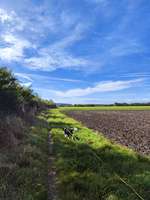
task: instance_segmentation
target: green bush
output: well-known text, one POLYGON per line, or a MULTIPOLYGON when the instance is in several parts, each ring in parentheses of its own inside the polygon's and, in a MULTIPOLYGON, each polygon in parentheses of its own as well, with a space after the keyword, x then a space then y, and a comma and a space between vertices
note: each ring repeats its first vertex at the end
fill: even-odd
POLYGON ((23 86, 19 84, 19 82, 12 73, 11 71, 4 67, 2 68, 0 68, 0 110, 9 113, 14 112, 19 114, 23 114, 27 112, 33 112, 33 114, 38 110, 42 110, 45 108, 49 107, 53 107, 55 104, 51 101, 43 100, 36 95, 31 88, 23 87, 23 86))

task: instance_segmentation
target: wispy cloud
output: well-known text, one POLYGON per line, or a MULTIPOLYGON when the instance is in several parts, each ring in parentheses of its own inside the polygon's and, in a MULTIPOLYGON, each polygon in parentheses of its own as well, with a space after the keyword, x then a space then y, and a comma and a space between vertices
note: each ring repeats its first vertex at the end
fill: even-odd
POLYGON ((77 24, 73 30, 69 35, 57 42, 45 48, 39 49, 38 56, 25 59, 25 63, 29 65, 28 66, 34 69, 41 69, 45 70, 52 71, 59 68, 70 68, 74 70, 76 69, 80 69, 90 64, 91 62, 87 59, 80 57, 75 56, 68 52, 67 49, 68 48, 77 41, 78 41, 83 37, 83 33, 85 30, 85 28, 81 23, 77 24))
MULTIPOLYGON (((99 45, 98 49, 100 49, 99 58, 98 56, 99 62, 101 62, 103 67, 107 67, 110 63, 114 63, 116 59, 121 59, 123 60, 125 56, 130 56, 141 55, 141 54, 146 52, 148 48, 145 48, 145 44, 143 42, 142 37, 141 39, 142 34, 140 34, 141 30, 136 31, 137 29, 137 16, 139 15, 138 10, 139 8, 140 10, 140 5, 141 1, 126 1, 114 2, 107 0, 109 1, 103 1, 108 3, 106 7, 104 8, 104 12, 108 13, 108 9, 112 10, 110 11, 111 15, 109 16, 111 20, 115 19, 113 22, 112 28, 104 34, 98 34, 97 37, 97 42, 99 45), (118 8, 123 11, 119 14, 119 19, 118 16, 118 12, 115 12, 118 8), (119 6, 115 9, 114 6, 119 6), (134 27, 133 29, 130 27, 134 27), (102 47, 102 52, 101 50, 102 47)), ((94 0, 90 0, 93 1, 94 3, 94 0)), ((99 2, 99 0, 96 1, 99 2)))
POLYGON ((56 49, 58 50, 59 48, 63 49, 67 48, 73 44, 77 41, 80 41, 84 36, 84 34, 87 28, 88 28, 87 25, 88 27, 87 23, 86 25, 81 24, 83 23, 77 22, 74 27, 72 31, 71 29, 71 33, 70 31, 69 34, 66 34, 68 35, 57 42, 54 43, 51 47, 52 49, 56 49))
POLYGON ((14 73, 14 74, 17 78, 26 80, 32 82, 33 81, 29 74, 21 73, 14 73))
POLYGON ((120 77, 131 78, 144 78, 145 79, 150 78, 150 72, 133 72, 131 73, 125 73, 120 75, 120 77))
MULTIPOLYGON (((44 6, 35 7, 35 13, 32 17, 32 9, 29 10, 26 15, 17 15, 16 11, 7 12, 6 10, 0 9, 0 18, 1 22, 5 25, 5 29, 3 26, 3 35, 14 37, 11 41, 7 42, 4 37, 3 44, 5 41, 6 47, 4 44, 0 49, 0 59, 8 62, 13 61, 18 62, 30 69, 35 70, 53 71, 57 69, 64 68, 81 71, 85 70, 87 73, 96 70, 109 64, 112 60, 122 56, 129 55, 142 52, 143 50, 139 41, 135 39, 129 38, 124 39, 124 35, 121 34, 125 28, 124 24, 128 24, 129 20, 128 15, 124 16, 120 23, 116 29, 116 31, 112 32, 106 37, 102 38, 100 37, 99 39, 104 41, 105 46, 102 52, 94 58, 90 55, 83 56, 79 55, 77 56, 72 50, 72 46, 78 42, 82 42, 90 28, 90 23, 80 20, 82 18, 78 15, 72 14, 66 10, 63 10, 58 16, 49 12, 44 6), (52 35, 56 35, 58 39, 56 41, 55 39, 49 42, 43 47, 43 41, 47 36, 47 34, 52 35), (35 54, 31 55, 24 51, 25 48, 29 50, 33 48, 33 46, 29 44, 34 44, 35 48, 35 54), (26 34, 26 27, 28 27, 29 34, 26 34)), ((109 1, 107 0, 92 0, 90 1, 97 4, 108 5, 109 1)))
POLYGON ((76 69, 80 69, 84 67, 88 64, 89 64, 89 61, 82 58, 78 58, 71 55, 63 51, 62 52, 60 51, 48 52, 44 50, 41 50, 40 53, 41 54, 37 57, 33 57, 25 59, 25 62, 26 66, 32 69, 38 69, 46 71, 53 71, 60 68, 70 68, 74 70, 76 69))
POLYGON ((22 31, 26 26, 25 20, 24 20, 18 16, 14 10, 8 11, 4 9, 0 8, 0 21, 2 25, 2 30, 0 30, 4 33, 5 32, 10 32, 12 33, 16 31, 22 31))
POLYGON ((29 81, 33 83, 35 80, 35 82, 40 81, 44 84, 45 82, 52 81, 68 82, 75 83, 81 83, 86 81, 82 80, 76 79, 58 77, 52 76, 46 76, 37 74, 21 73, 14 73, 14 74, 18 79, 22 81, 27 82, 29 81))
POLYGON ((64 103, 81 104, 91 103, 100 104, 109 104, 117 102, 125 102, 129 103, 142 102, 149 102, 150 98, 150 94, 146 94, 144 98, 143 95, 140 95, 140 96, 135 92, 136 93, 132 92, 124 93, 124 91, 120 91, 119 93, 114 95, 114 92, 113 95, 109 92, 106 92, 105 96, 104 93, 98 95, 97 93, 96 96, 97 97, 90 95, 92 96, 80 96, 74 97, 76 96, 69 97, 57 96, 53 90, 40 88, 35 88, 36 92, 46 99, 53 99, 55 102, 60 103, 64 103))
POLYGON ((88 2, 89 2, 100 5, 106 6, 109 2, 109 0, 84 0, 88 2))
POLYGON ((122 56, 134 54, 139 53, 144 51, 143 47, 141 45, 138 41, 129 39, 130 40, 123 39, 125 40, 120 43, 115 45, 110 49, 110 53, 113 57, 122 56))
MULTIPOLYGON (((2 23, 4 23, 6 28, 3 28, 3 33, 1 37, 3 45, 0 48, 0 58, 1 60, 9 62, 13 61, 18 62, 27 67, 31 69, 38 70, 38 69, 48 71, 53 71, 59 68, 70 68, 73 70, 79 70, 92 63, 88 59, 80 56, 75 56, 72 52, 68 51, 68 48, 75 43, 80 40, 85 36, 85 31, 88 27, 88 25, 77 21, 75 16, 70 17, 66 12, 62 12, 58 21, 56 21, 55 17, 50 15, 50 13, 44 15, 40 14, 45 11, 44 8, 38 8, 35 13, 36 17, 35 16, 30 19, 32 17, 28 14, 25 18, 18 16, 13 10, 10 14, 5 10, 0 9, 0 19, 2 23), (43 47, 42 41, 46 37, 44 34, 42 40, 39 40, 39 30, 45 30, 45 19, 48 26, 53 24, 57 30, 61 21, 61 27, 63 25, 62 29, 67 30, 68 31, 64 34, 57 40, 52 41, 43 47), (30 49, 34 48, 35 54, 31 55, 27 54, 24 50, 26 49, 30 50, 30 49), (26 34, 22 34, 22 31, 26 33, 25 27, 28 27, 29 34, 26 37, 26 34), (36 37, 29 37, 33 35, 36 37), (72 25, 70 20, 73 21, 72 25), (71 27, 70 31, 68 28, 71 27), (62 22, 65 19, 65 22, 62 22)), ((47 29, 50 35, 51 33, 51 29, 47 29)))
POLYGON ((121 81, 109 81, 97 83, 96 85, 92 87, 82 88, 73 89, 61 92, 62 91, 58 91, 54 92, 57 93, 55 94, 61 97, 76 97, 85 96, 96 93, 105 92, 110 92, 117 91, 125 89, 132 87, 133 87, 138 83, 143 81, 143 79, 133 79, 135 80, 121 81))
POLYGON ((17 77, 21 85, 25 86, 26 87, 31 87, 33 82, 33 80, 29 75, 22 73, 14 73, 15 77, 17 77))

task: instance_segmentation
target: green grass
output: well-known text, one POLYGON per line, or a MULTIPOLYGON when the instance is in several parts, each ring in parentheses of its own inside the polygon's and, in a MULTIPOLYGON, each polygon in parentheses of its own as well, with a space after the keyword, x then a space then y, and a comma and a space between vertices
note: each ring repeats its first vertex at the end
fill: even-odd
POLYGON ((64 200, 136 200, 140 199, 136 192, 141 196, 141 199, 150 200, 150 158, 139 155, 131 150, 119 145, 113 144, 101 135, 83 126, 78 122, 61 113, 59 109, 56 109, 51 111, 47 112, 46 117, 50 127, 53 141, 55 160, 54 164, 57 171, 57 183, 59 199, 64 200), (63 132, 63 127, 77 127, 78 129, 73 138, 65 138, 63 132))
POLYGON ((4 170, 3 175, 0 179, 0 199, 4 200, 47 200, 48 152, 48 146, 47 141, 48 135, 48 131, 51 127, 51 131, 53 142, 53 153, 55 158, 53 166, 56 169, 57 179, 58 196, 59 200, 137 200, 141 197, 145 200, 150 200, 150 158, 139 155, 133 151, 124 147, 112 143, 100 134, 97 133, 83 126, 78 122, 66 116, 59 109, 56 109, 41 113, 38 117, 39 120, 27 131, 25 139, 18 147, 11 152, 1 154, 0 160, 6 160, 9 167, 6 166, 0 169, 4 170), (64 138, 63 127, 77 127, 78 129, 72 138, 64 138))
POLYGON ((82 110, 80 111, 84 110, 82 111, 87 110, 87 111, 90 110, 150 110, 150 106, 98 106, 92 107, 88 106, 86 107, 82 107, 68 106, 69 107, 65 106, 67 107, 59 107, 59 109, 63 111, 72 110, 82 110))

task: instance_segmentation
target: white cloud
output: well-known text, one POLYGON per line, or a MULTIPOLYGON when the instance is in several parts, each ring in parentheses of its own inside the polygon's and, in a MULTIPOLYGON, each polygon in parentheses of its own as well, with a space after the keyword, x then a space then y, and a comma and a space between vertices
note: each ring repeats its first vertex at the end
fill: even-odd
POLYGON ((66 49, 68 48, 77 41, 81 39, 83 37, 82 34, 84 32, 85 28, 86 27, 82 26, 80 23, 76 25, 74 29, 69 35, 64 38, 63 38, 57 42, 53 43, 55 44, 50 45, 46 48, 39 49, 38 52, 39 55, 35 57, 32 57, 25 59, 25 63, 30 67, 28 68, 36 69, 40 69, 45 70, 52 71, 59 68, 72 68, 73 70, 78 69, 84 68, 84 67, 93 63, 84 58, 71 55, 71 53, 68 53, 66 49))
POLYGON ((8 12, 8 11, 1 8, 0 9, 0 20, 1 24, 3 24, 4 25, 2 31, 10 32, 21 31, 26 27, 26 23, 24 19, 20 18, 16 13, 15 11, 12 11, 14 10, 8 12))
POLYGON ((67 54, 68 53, 61 51, 63 52, 56 51, 48 53, 49 52, 42 52, 41 50, 41 53, 39 57, 33 57, 26 59, 25 58, 25 62, 29 67, 30 68, 35 69, 39 69, 43 70, 52 71, 59 68, 71 68, 75 70, 76 69, 80 69, 82 67, 86 66, 88 63, 88 61, 81 58, 77 58, 72 56, 73 55, 67 54))
POLYGON ((0 8, 0 21, 3 23, 7 22, 11 22, 13 20, 14 12, 11 12, 9 15, 8 12, 3 9, 0 8))
POLYGON ((20 79, 24 79, 29 81, 32 82, 32 77, 31 79, 30 75, 23 73, 14 73, 15 76, 20 79))
POLYGON ((27 87, 31 87, 32 86, 32 82, 26 82, 24 83, 20 83, 22 86, 27 87))
POLYGON ((3 45, 0 49, 0 59, 8 62, 13 61, 22 62, 22 64, 25 64, 28 68, 45 70, 52 71, 59 68, 67 68, 80 69, 80 68, 89 64, 89 63, 90 62, 83 58, 79 58, 72 55, 65 50, 71 45, 77 41, 81 39, 82 36, 81 36, 84 31, 85 28, 80 23, 75 26, 74 30, 65 37, 54 43, 45 48, 38 48, 37 50, 38 56, 36 56, 25 58, 24 49, 27 48, 34 48, 35 46, 36 45, 31 45, 31 42, 23 38, 16 36, 14 33, 8 32, 5 33, 1 36, 3 45))
POLYGON ((30 42, 26 40, 13 35, 14 34, 7 33, 9 34, 3 35, 1 36, 2 40, 5 45, 4 47, 0 48, 0 59, 3 60, 10 62, 11 61, 21 61, 23 59, 24 55, 24 49, 27 48, 31 47, 31 43, 30 42))
POLYGON ((96 93, 104 92, 108 92, 117 91, 132 87, 136 85, 138 83, 144 80, 142 79, 133 79, 135 80, 121 81, 113 81, 101 82, 97 84, 93 87, 81 88, 73 89, 61 92, 62 91, 56 91, 56 95, 58 96, 67 98, 68 97, 76 97, 85 96, 96 93))
POLYGON ((20 82, 21 85, 27 87, 28 87, 32 86, 33 80, 30 76, 24 73, 14 73, 15 77, 17 77, 20 82))
POLYGON ((0 59, 4 61, 9 62, 14 61, 22 64, 29 68, 34 69, 39 69, 47 71, 52 71, 59 68, 63 68, 80 69, 86 67, 86 65, 91 64, 86 58, 74 56, 73 54, 68 51, 68 48, 76 42, 82 39, 85 35, 84 36, 85 31, 88 27, 88 25, 78 21, 76 15, 69 16, 69 14, 65 11, 61 12, 59 17, 57 17, 41 7, 42 8, 35 8, 35 13, 34 17, 30 15, 32 13, 32 9, 30 14, 18 16, 16 12, 12 11, 8 12, 7 10, 0 9, 0 22, 4 23, 2 30, 0 53, 0 59), (53 33, 57 33, 57 28, 60 32, 60 27, 63 33, 59 32, 60 38, 56 41, 52 41, 44 49, 42 43, 41 35, 43 39, 47 37, 47 33, 51 35, 53 33), (29 56, 24 52, 25 48, 34 48, 36 55, 29 56), (28 27, 28 35, 24 34, 25 27, 28 27), (28 38, 27 40, 24 35, 28 38), (56 31, 52 30, 55 29, 56 31), (35 45, 37 48, 36 50, 35 45), (70 22, 73 21, 73 23, 70 22))

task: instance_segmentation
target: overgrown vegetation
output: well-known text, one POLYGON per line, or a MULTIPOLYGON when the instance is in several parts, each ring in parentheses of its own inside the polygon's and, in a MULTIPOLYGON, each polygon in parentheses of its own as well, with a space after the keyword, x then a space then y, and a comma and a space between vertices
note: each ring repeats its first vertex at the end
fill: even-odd
POLYGON ((21 86, 12 73, 6 68, 0 68, 0 200, 47 200, 47 173, 48 151, 47 141, 48 133, 48 129, 46 121, 42 117, 42 113, 40 114, 38 113, 45 109, 55 107, 55 104, 51 101, 46 101, 41 99, 29 88, 21 86))
POLYGON ((24 130, 20 129, 22 132, 24 138, 20 142, 17 146, 11 145, 11 149, 6 147, 0 150, 0 159, 0 199, 3 200, 47 200, 47 169, 48 151, 47 140, 48 134, 48 130, 44 122, 40 119, 35 122, 33 126, 24 130))
POLYGON ((54 103, 52 102, 40 99, 30 88, 21 86, 18 81, 11 72, 6 68, 0 68, 0 111, 2 111, 6 113, 15 113, 19 115, 27 115, 27 112, 29 115, 29 113, 33 115, 39 110, 43 109, 43 107, 50 106, 54 106, 54 103))
POLYGON ((140 199, 149 200, 150 196, 149 190, 150 186, 150 161, 149 157, 145 157, 138 154, 127 148, 113 144, 108 140, 87 128, 82 126, 79 122, 67 117, 58 110, 53 110, 47 113, 48 122, 52 129, 51 131, 54 144, 54 153, 56 157, 55 164, 57 171, 58 182, 57 180, 59 195, 61 200, 100 200, 136 200, 140 199), (62 127, 75 127, 79 130, 74 134, 73 138, 65 138, 62 127))
POLYGON ((0 142, 1 148, 6 146, 7 147, 13 147, 17 145, 18 145, 19 141, 23 138, 26 127, 30 126, 34 122, 35 116, 37 113, 48 108, 56 107, 55 106, 55 104, 51 101, 49 101, 43 100, 36 95, 30 88, 24 87, 19 84, 19 82, 10 71, 6 68, 0 68, 0 142))

